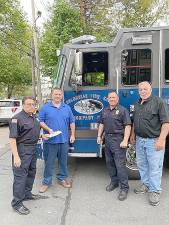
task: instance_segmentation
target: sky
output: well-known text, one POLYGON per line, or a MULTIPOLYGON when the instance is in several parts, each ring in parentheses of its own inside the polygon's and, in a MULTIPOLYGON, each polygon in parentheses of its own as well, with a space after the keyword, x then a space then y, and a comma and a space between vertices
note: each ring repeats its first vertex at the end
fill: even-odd
MULTIPOLYGON (((55 0, 34 0, 35 4, 35 10, 37 14, 37 11, 41 11, 42 12, 42 16, 39 18, 38 19, 36 23, 38 27, 39 26, 42 27, 43 25, 43 24, 48 17, 49 19, 49 16, 48 7, 52 5, 54 1, 55 0)), ((26 13, 27 15, 28 21, 32 23, 32 13, 31 4, 31 0, 20 0, 21 5, 26 13)), ((161 21, 158 25, 166 25, 166 22, 165 21, 161 21)))
MULTIPOLYGON (((54 0, 34 0, 35 6, 35 14, 37 14, 37 11, 41 11, 42 12, 42 16, 41 17, 37 19, 37 26, 43 26, 43 24, 45 21, 49 16, 48 10, 48 6, 51 6, 52 5, 54 0)), ((23 9, 27 15, 27 18, 29 22, 33 24, 32 21, 32 15, 31 0, 20 0, 21 5, 23 8, 23 9)))

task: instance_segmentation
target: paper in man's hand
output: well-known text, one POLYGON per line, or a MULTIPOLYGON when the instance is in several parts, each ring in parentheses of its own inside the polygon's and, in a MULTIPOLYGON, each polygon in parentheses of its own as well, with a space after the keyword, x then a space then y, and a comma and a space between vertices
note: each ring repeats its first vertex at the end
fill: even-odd
POLYGON ((57 136, 62 133, 62 132, 58 130, 59 131, 55 131, 49 135, 49 139, 50 138, 57 136))

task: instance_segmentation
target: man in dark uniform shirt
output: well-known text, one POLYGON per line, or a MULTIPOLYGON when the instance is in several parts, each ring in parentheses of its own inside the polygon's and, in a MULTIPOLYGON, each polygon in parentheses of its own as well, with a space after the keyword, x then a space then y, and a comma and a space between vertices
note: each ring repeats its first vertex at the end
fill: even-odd
POLYGON ((123 107, 118 104, 119 98, 116 92, 110 92, 108 96, 109 107, 105 108, 102 112, 100 117, 99 124, 97 143, 101 144, 103 131, 105 132, 105 155, 107 167, 111 180, 110 184, 106 188, 107 191, 112 191, 120 185, 120 191, 118 197, 119 200, 122 201, 126 199, 127 197, 129 187, 128 182, 128 176, 126 166, 126 150, 131 129, 131 121, 127 109, 123 107))
POLYGON ((13 189, 13 199, 11 203, 14 210, 20 214, 25 215, 29 214, 30 210, 24 206, 22 202, 25 200, 35 200, 43 197, 39 195, 34 195, 31 193, 35 177, 36 171, 36 160, 35 147, 39 138, 40 130, 40 123, 36 118, 34 114, 35 108, 35 100, 31 97, 25 97, 23 100, 23 110, 19 113, 14 116, 11 121, 9 126, 10 132, 9 136, 10 140, 10 145, 12 152, 12 167, 14 176, 13 189))

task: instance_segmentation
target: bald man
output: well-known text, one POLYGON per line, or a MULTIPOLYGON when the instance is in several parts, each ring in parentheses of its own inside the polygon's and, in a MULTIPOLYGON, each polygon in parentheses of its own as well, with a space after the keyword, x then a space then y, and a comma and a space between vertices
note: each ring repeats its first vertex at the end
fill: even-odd
POLYGON ((163 163, 166 137, 169 131, 169 116, 167 106, 161 98, 157 97, 152 95, 152 90, 151 85, 147 82, 141 82, 138 86, 140 98, 139 102, 135 104, 134 111, 134 121, 132 130, 131 141, 134 144, 136 140, 136 153, 137 163, 141 178, 141 185, 133 190, 136 194, 149 192, 149 203, 154 206, 159 204, 161 188, 161 182, 163 163))

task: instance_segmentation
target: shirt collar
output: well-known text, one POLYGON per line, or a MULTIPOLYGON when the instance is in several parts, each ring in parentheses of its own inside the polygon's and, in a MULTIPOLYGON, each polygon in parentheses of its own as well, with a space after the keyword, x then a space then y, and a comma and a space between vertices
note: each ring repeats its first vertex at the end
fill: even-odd
MULTIPOLYGON (((65 107, 65 103, 63 102, 62 101, 59 108, 64 107, 65 107)), ((49 104, 51 104, 49 105, 56 108, 51 100, 49 104)))
POLYGON ((23 110, 22 111, 25 117, 30 118, 28 117, 33 117, 34 119, 35 115, 36 114, 29 115, 31 114, 29 114, 23 110))
POLYGON ((113 108, 111 109, 109 105, 107 109, 111 111, 112 110, 119 110, 119 104, 118 104, 113 108))
MULTIPOLYGON (((145 100, 144 100, 143 104, 145 104, 145 103, 150 101, 151 99, 152 101, 153 96, 151 95, 150 97, 145 100)), ((142 99, 140 98, 138 102, 139 102, 139 105, 141 103, 142 99)))

